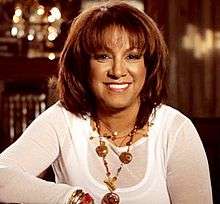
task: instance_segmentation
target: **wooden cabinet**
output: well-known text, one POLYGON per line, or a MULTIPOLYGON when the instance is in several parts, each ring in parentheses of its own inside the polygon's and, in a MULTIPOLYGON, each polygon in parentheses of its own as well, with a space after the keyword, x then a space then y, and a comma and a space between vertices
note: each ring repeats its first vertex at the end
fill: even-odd
POLYGON ((50 98, 51 92, 48 86, 48 82, 51 77, 57 75, 58 68, 57 67, 57 60, 51 62, 49 59, 43 58, 27 59, 29 58, 0 58, 0 142, 0 150, 2 150, 11 143, 15 141, 21 134, 24 130, 31 122, 35 118, 42 112, 52 103, 50 98))

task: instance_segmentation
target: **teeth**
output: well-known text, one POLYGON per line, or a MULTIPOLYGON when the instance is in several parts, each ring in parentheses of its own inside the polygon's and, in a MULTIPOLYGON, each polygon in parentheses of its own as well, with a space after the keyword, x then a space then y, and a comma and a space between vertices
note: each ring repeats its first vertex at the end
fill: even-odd
POLYGON ((123 89, 128 87, 128 84, 109 84, 109 87, 113 89, 123 89))

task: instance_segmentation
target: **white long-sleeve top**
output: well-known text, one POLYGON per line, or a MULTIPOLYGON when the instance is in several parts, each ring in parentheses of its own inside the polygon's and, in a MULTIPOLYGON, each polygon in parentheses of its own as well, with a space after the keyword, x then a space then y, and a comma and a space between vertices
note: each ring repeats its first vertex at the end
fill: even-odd
MULTIPOLYGON (((90 118, 82 119, 77 117, 63 108, 60 103, 56 103, 43 113, 28 127, 20 138, 0 155, 0 202, 26 203, 63 204, 67 203, 69 196, 75 189, 80 188, 91 194, 94 198, 96 204, 101 203, 101 199, 108 191, 106 187, 103 183, 105 176, 105 170, 102 160, 96 154, 95 149, 98 144, 98 136, 92 129, 90 125, 90 118), (36 177, 52 164, 55 173, 56 183, 45 181, 36 177), (97 135, 93 140, 89 140, 91 135, 97 135)), ((121 204, 212 204, 212 196, 208 164, 204 149, 198 134, 190 120, 178 111, 166 105, 162 105, 157 108, 155 117, 152 117, 153 126, 150 127, 148 137, 144 137, 131 145, 130 151, 133 156, 132 162, 127 165, 124 165, 118 180, 118 187, 115 192, 120 196, 121 204)), ((126 147, 117 147, 105 140, 110 150, 106 158, 109 164, 110 171, 114 174, 119 166, 120 162, 117 155, 126 150, 126 147)))

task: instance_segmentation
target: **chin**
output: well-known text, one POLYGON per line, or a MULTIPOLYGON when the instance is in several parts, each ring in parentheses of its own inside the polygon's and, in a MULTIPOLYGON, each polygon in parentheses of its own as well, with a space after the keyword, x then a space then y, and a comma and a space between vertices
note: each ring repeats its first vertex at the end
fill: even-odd
POLYGON ((123 110, 130 107, 131 105, 132 107, 132 104, 128 102, 123 101, 121 102, 117 102, 111 101, 111 103, 108 102, 103 104, 106 110, 107 109, 114 111, 114 110, 117 111, 123 110))
POLYGON ((138 108, 140 102, 138 97, 122 96, 124 97, 114 96, 107 96, 103 97, 97 98, 99 100, 95 101, 97 102, 97 108, 99 108, 99 106, 102 110, 109 111, 119 111, 127 109, 132 108, 132 109, 137 106, 138 108))

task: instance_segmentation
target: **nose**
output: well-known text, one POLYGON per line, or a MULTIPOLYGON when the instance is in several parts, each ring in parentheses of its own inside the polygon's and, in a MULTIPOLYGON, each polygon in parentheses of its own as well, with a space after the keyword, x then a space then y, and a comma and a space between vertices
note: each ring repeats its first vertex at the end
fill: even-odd
POLYGON ((118 79, 127 75, 127 73, 125 65, 119 60, 114 60, 114 61, 111 68, 108 71, 108 76, 114 79, 118 79))

